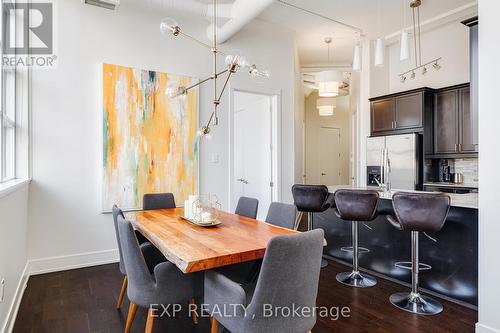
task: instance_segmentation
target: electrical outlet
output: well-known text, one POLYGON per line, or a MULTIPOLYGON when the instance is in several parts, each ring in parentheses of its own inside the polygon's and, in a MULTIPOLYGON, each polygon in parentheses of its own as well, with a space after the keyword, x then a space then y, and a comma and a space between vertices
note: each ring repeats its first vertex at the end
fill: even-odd
POLYGON ((5 279, 2 278, 0 282, 0 302, 3 302, 4 301, 5 285, 5 279))

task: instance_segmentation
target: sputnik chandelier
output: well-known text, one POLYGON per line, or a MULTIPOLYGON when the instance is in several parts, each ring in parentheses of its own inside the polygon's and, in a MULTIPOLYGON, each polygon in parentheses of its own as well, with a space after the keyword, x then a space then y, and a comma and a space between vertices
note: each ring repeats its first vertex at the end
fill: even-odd
POLYGON ((213 25, 212 46, 184 32, 173 18, 167 18, 161 21, 160 27, 161 33, 170 33, 175 37, 182 36, 195 42, 209 49, 213 55, 213 73, 209 76, 190 86, 179 86, 176 84, 169 85, 166 92, 169 100, 180 96, 187 95, 190 90, 207 82, 213 81, 213 110, 206 124, 200 128, 199 135, 206 136, 211 132, 211 126, 215 126, 219 124, 218 115, 218 109, 223 94, 232 75, 242 70, 247 70, 252 77, 260 77, 267 78, 270 76, 268 71, 259 69, 256 65, 249 62, 237 51, 227 54, 218 49, 217 38, 217 0, 213 0, 213 25), (225 56, 225 61, 226 69, 218 70, 218 55, 225 56), (221 91, 218 90, 218 79, 225 76, 221 91))

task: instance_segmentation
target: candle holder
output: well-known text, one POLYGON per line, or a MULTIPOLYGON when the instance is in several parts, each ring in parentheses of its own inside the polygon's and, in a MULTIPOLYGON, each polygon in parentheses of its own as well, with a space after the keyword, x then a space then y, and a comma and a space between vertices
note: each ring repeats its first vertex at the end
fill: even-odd
POLYGON ((194 223, 200 225, 212 225, 219 224, 219 219, 218 221, 219 213, 220 208, 221 210, 221 205, 216 195, 210 194, 206 194, 204 195, 200 195, 193 203, 191 209, 192 214, 190 220, 194 223))

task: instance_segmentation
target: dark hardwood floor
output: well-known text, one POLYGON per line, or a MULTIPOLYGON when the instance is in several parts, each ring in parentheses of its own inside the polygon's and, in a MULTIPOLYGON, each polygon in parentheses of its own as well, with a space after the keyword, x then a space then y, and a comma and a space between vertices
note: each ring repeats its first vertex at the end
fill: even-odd
MULTIPOLYGON (((123 332, 129 304, 125 299, 121 309, 116 311, 115 306, 122 280, 117 264, 113 264, 35 276, 31 277, 21 303, 13 333, 69 332, 73 333, 88 332, 123 332)), ((379 285, 372 288, 364 289, 352 288, 336 283, 335 274, 350 268, 331 261, 329 266, 322 270, 318 298, 318 306, 337 307, 350 307, 350 316, 333 320, 333 318, 319 318, 313 332, 374 332, 378 333, 393 332, 454 332, 474 332, 474 325, 477 320, 477 312, 442 300, 445 311, 437 316, 418 316, 401 311, 393 307, 387 300, 392 292, 407 290, 402 286, 379 278, 379 285)), ((175 318, 161 318, 155 322, 154 332, 209 332, 209 323, 207 318, 202 318, 197 326, 193 325, 187 313, 181 313, 175 318)), ((146 314, 145 309, 139 309, 131 331, 144 333, 146 314)))

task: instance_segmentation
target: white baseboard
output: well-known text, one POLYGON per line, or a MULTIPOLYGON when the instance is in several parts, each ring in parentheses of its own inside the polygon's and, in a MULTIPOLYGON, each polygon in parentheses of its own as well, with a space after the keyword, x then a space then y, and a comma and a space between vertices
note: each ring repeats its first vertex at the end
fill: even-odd
POLYGON ((11 333, 14 327, 14 325, 22 298, 25 289, 28 281, 29 275, 29 266, 27 262, 19 280, 10 306, 4 323, 1 332, 6 333, 11 333))
POLYGON ((108 250, 84 253, 62 256, 53 257, 29 260, 28 262, 30 275, 35 275, 47 273, 67 270, 113 263, 118 262, 119 260, 119 254, 117 249, 111 249, 113 250, 108 250))
POLYGON ((478 333, 500 333, 500 330, 495 329, 479 323, 476 323, 476 328, 475 332, 478 333))
POLYGON ((28 260, 19 281, 10 307, 4 324, 0 332, 5 333, 11 333, 13 329, 21 301, 28 282, 29 276, 34 275, 80 268, 119 262, 119 255, 117 249, 92 252, 63 256, 36 259, 32 260, 28 260))

